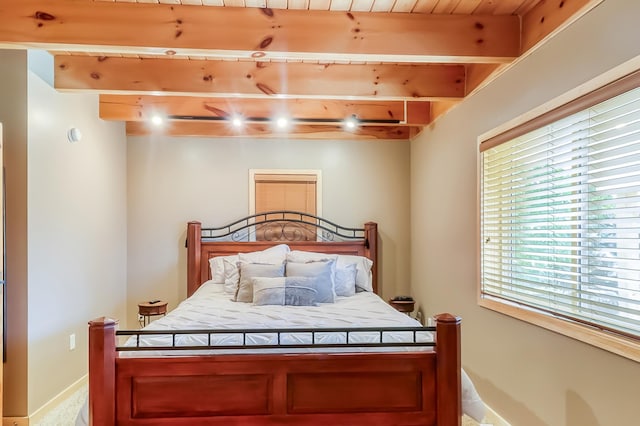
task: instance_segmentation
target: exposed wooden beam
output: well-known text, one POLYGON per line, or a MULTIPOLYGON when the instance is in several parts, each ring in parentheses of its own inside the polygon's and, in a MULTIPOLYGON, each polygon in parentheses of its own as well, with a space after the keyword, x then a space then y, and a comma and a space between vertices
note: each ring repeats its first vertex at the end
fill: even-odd
POLYGON ((526 52, 547 37, 562 30, 582 16, 604 0, 547 0, 540 2, 527 13, 522 20, 522 53, 526 52))
POLYGON ((170 116, 184 116, 232 118, 235 114, 247 118, 268 118, 283 114, 298 120, 311 118, 315 119, 338 120, 353 116, 362 121, 376 121, 391 120, 410 125, 424 125, 430 122, 430 102, 376 101, 366 101, 279 99, 251 99, 169 96, 105 95, 100 95, 99 107, 100 119, 122 121, 145 121, 155 114, 170 116))
POLYGON ((432 121, 434 121, 439 117, 443 115, 447 112, 452 108, 460 103, 462 101, 442 101, 436 102, 431 103, 431 113, 432 121))
POLYGON ((469 64, 466 69, 466 93, 468 94, 489 83, 492 79, 490 78, 492 74, 496 73, 500 67, 505 67, 508 65, 494 64, 469 64))
POLYGON ((210 96, 281 97, 311 98, 384 99, 389 100, 410 98, 419 99, 462 98, 465 93, 465 70, 463 65, 440 65, 432 64, 410 65, 342 65, 338 64, 326 65, 301 63, 241 62, 199 60, 149 59, 60 55, 55 57, 55 87, 60 90, 75 90, 120 93, 144 93, 185 94, 210 96))
POLYGON ((255 58, 305 60, 401 62, 509 62, 520 53, 520 25, 518 16, 405 14, 399 13, 369 13, 248 8, 222 8, 164 4, 97 2, 82 0, 9 0, 0 2, 0 46, 37 47, 52 50, 72 50, 111 53, 163 54, 239 58, 255 58))
POLYGON ((360 127, 352 132, 345 131, 342 126, 312 125, 297 125, 282 133, 275 130, 269 124, 255 123, 246 124, 240 131, 235 129, 227 123, 199 121, 169 121, 164 129, 154 129, 147 123, 138 121, 126 123, 126 133, 130 136, 141 136, 159 134, 174 136, 223 137, 256 137, 290 139, 358 139, 369 140, 373 139, 384 140, 408 140, 417 134, 421 129, 407 126, 366 126, 360 127))

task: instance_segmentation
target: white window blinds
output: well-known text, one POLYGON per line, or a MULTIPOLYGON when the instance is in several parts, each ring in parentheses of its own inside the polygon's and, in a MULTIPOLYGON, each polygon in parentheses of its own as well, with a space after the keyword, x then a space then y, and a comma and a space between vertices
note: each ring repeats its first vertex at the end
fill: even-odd
POLYGON ((566 108, 554 111, 509 133, 488 141, 482 146, 481 209, 481 296, 504 301, 636 339, 640 339, 640 87, 640 79, 635 74, 625 81, 581 99, 566 108))

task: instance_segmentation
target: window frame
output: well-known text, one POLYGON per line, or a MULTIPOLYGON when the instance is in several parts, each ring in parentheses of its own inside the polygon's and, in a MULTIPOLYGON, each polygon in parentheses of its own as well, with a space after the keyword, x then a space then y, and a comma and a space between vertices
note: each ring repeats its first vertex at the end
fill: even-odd
POLYGON ((556 316, 547 312, 488 295, 482 293, 482 224, 481 220, 482 210, 482 170, 483 166, 481 152, 577 113, 640 86, 640 70, 636 66, 631 70, 627 69, 623 75, 619 71, 605 83, 591 82, 587 91, 582 87, 554 101, 552 105, 544 105, 527 115, 479 137, 478 172, 478 211, 477 300, 479 306, 516 318, 617 354, 640 363, 640 341, 617 334, 613 334, 589 325, 556 316))

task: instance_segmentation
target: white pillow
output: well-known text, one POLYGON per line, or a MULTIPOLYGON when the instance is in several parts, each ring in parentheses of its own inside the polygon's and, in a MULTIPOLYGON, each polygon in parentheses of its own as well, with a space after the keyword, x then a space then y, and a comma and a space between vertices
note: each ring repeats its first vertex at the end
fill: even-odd
POLYGON ((355 295, 356 291, 356 282, 357 270, 355 262, 350 264, 346 264, 341 267, 336 266, 335 277, 335 292, 337 296, 346 296, 346 297, 355 295))
POLYGON ((238 264, 240 278, 238 288, 235 299, 238 302, 245 302, 249 303, 253 302, 253 279, 259 277, 266 277, 271 278, 280 277, 284 277, 285 273, 285 267, 284 262, 277 264, 250 263, 239 261, 238 264))
POLYGON ((252 252, 246 253, 239 253, 239 260, 243 261, 252 262, 262 262, 269 261, 275 258, 284 261, 287 255, 290 251, 289 245, 284 244, 280 244, 261 251, 252 252))
POLYGON ((314 262, 321 261, 328 259, 338 259, 338 255, 324 253, 295 250, 286 254, 286 258, 287 262, 300 263, 314 262))
POLYGON ((237 291, 240 276, 239 273, 238 264, 237 266, 238 261, 233 261, 229 259, 223 259, 224 271, 224 289, 225 293, 233 294, 235 295, 237 291))
POLYGON ((237 265, 239 261, 251 263, 279 264, 284 262, 287 254, 290 250, 289 246, 285 244, 280 244, 260 251, 245 253, 239 253, 238 255, 222 257, 223 269, 223 277, 224 289, 226 293, 232 294, 236 294, 240 277, 240 272, 237 265))
POLYGON ((346 265, 354 263, 356 264, 356 286, 361 289, 366 291, 373 292, 373 278, 371 269, 373 265, 373 261, 366 257, 353 255, 338 255, 337 269, 346 267, 346 265))
POLYGON ((224 283, 225 281, 224 262, 224 258, 234 263, 238 261, 238 255, 231 255, 229 256, 219 256, 211 258, 209 260, 211 275, 211 281, 218 283, 224 283))

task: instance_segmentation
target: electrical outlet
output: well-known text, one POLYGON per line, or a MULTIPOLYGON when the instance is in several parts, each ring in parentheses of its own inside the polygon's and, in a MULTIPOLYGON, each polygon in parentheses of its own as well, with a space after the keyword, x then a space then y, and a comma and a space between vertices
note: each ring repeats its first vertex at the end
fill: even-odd
POLYGON ((76 338, 75 333, 73 333, 69 335, 69 350, 71 351, 75 350, 76 344, 76 338))

